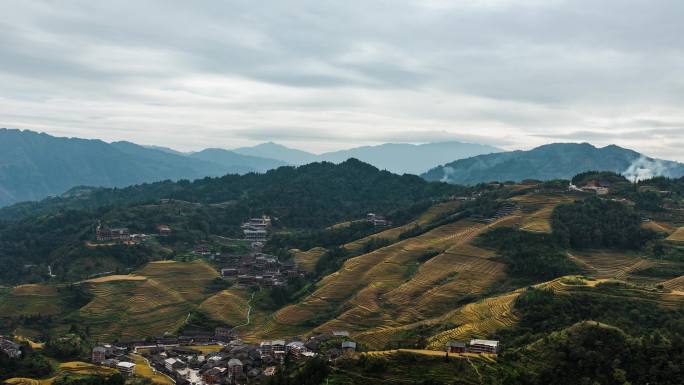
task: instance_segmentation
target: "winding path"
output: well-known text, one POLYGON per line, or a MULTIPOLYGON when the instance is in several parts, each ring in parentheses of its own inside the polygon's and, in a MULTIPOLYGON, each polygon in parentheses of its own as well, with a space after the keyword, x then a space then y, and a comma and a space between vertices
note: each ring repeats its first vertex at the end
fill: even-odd
POLYGON ((241 327, 247 326, 250 325, 251 321, 252 302, 256 293, 257 292, 253 292, 251 296, 249 301, 246 303, 248 304, 247 321, 244 323, 236 326, 231 330, 235 330, 241 327))

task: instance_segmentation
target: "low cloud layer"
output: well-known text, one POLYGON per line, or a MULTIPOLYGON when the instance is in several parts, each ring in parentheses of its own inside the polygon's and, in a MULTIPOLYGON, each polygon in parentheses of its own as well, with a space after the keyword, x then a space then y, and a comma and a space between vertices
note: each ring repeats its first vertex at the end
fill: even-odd
POLYGON ((551 141, 588 141, 598 145, 614 143, 654 156, 684 161, 679 143, 684 142, 684 43, 683 2, 676 0, 527 0, 439 1, 398 0, 374 2, 352 0, 341 2, 315 1, 144 1, 91 2, 85 1, 0 2, 0 126, 38 130, 58 135, 133 141, 190 150, 209 146, 236 147, 271 140, 317 152, 380 142, 420 142, 442 140, 466 140, 510 148, 528 148, 551 141))

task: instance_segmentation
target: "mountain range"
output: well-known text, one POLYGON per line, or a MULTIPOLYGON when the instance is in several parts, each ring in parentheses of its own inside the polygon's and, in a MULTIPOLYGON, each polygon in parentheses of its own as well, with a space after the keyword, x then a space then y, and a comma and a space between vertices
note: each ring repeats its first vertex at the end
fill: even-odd
POLYGON ((432 169, 421 175, 427 180, 469 185, 493 181, 521 181, 527 179, 545 180, 562 179, 569 179, 582 172, 596 170, 617 172, 632 180, 636 179, 640 180, 655 176, 678 177, 684 176, 684 164, 676 162, 651 158, 637 152, 614 145, 599 148, 587 143, 556 143, 541 146, 528 151, 515 151, 481 155, 454 161, 432 169))
POLYGON ((124 141, 109 143, 99 140, 57 137, 25 130, 0 129, 0 207, 22 201, 38 200, 61 194, 78 186, 103 187, 121 187, 164 180, 196 179, 231 174, 261 173, 283 166, 325 161, 337 163, 354 158, 383 170, 399 174, 421 174, 426 180, 468 185, 492 181, 506 181, 566 179, 584 171, 597 170, 621 173, 631 179, 642 179, 658 175, 677 177, 684 176, 684 167, 681 163, 651 158, 634 151, 613 145, 598 148, 586 143, 558 143, 541 146, 528 151, 514 151, 504 152, 492 146, 457 142, 430 143, 417 145, 389 143, 375 146, 365 146, 317 155, 270 142, 231 150, 211 148, 196 152, 184 153, 169 148, 154 146, 144 146, 124 141))
POLYGON ((76 186, 118 187, 163 180, 196 179, 208 176, 217 176, 233 173, 242 174, 253 171, 261 172, 286 164, 280 161, 236 154, 221 150, 207 150, 188 155, 142 146, 128 142, 107 143, 103 141, 74 138, 61 138, 25 130, 0 129, 0 207, 19 201, 36 200, 62 193, 76 186))
POLYGON ((239 148, 232 151, 240 154, 277 159, 295 165, 324 161, 339 163, 351 158, 355 158, 378 168, 400 174, 406 173, 413 174, 419 174, 426 171, 439 164, 478 155, 501 152, 501 149, 487 145, 451 141, 444 142, 420 144, 394 143, 388 143, 372 146, 364 146, 343 150, 323 153, 318 155, 299 150, 292 149, 272 142, 264 143, 253 147, 239 148))
POLYGON ((0 207, 21 201, 39 200, 49 196, 59 195, 77 186, 108 187, 121 187, 164 180, 196 179, 205 177, 265 171, 287 165, 299 165, 323 161, 338 163, 354 157, 380 168, 401 174, 406 173, 418 174, 437 164, 478 154, 500 151, 493 147, 476 144, 450 142, 419 145, 403 144, 388 144, 362 147, 318 155, 276 144, 271 142, 232 150, 212 148, 190 153, 184 153, 166 147, 138 145, 130 142, 119 142, 107 143, 103 141, 58 137, 26 130, 0 129, 0 207))

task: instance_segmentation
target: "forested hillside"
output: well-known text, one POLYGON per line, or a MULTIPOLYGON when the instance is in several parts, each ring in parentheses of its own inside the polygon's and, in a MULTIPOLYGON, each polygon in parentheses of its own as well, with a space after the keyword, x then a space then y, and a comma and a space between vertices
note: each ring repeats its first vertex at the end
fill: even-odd
POLYGON ((595 147, 587 143, 558 143, 541 146, 528 151, 515 151, 484 155, 458 160, 432 169, 422 175, 425 179, 434 181, 439 180, 451 183, 468 185, 493 181, 522 181, 527 179, 544 180, 564 179, 569 180, 575 175, 586 171, 599 170, 626 174, 632 178, 647 179, 654 176, 679 177, 684 176, 684 166, 680 163, 649 158, 631 150, 612 145, 601 148, 595 147))
MULTIPOLYGON (((338 165, 330 163, 316 163, 298 167, 282 167, 264 174, 228 175, 218 178, 206 178, 194 181, 166 182, 139 185, 121 189, 79 189, 68 197, 47 199, 41 202, 21 204, 1 209, 0 234, 0 262, 15 269, 3 270, 2 277, 16 276, 25 264, 45 265, 53 260, 63 266, 78 259, 86 260, 97 251, 83 249, 83 242, 93 237, 94 226, 101 220, 111 226, 126 226, 134 232, 146 233, 153 232, 159 223, 171 225, 178 231, 178 241, 195 242, 211 235, 240 236, 239 225, 250 216, 266 214, 276 218, 276 225, 283 228, 316 229, 347 220, 363 218, 367 212, 389 213, 434 199, 444 198, 464 189, 443 183, 429 183, 416 176, 398 176, 353 159, 338 165)), ((133 265, 160 251, 141 245, 123 249, 118 253, 103 253, 102 265, 111 267, 133 265)))

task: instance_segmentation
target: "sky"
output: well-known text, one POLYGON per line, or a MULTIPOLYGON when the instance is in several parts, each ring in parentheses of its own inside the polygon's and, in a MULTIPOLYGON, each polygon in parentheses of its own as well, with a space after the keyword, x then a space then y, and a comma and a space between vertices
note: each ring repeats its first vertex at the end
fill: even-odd
POLYGON ((684 161, 684 0, 482 0, 206 1, 34 1, 0 1, 0 127, 27 129, 58 135, 159 145, 187 151, 211 147, 233 148, 271 141, 317 153, 356 146, 392 142, 418 143, 454 140, 491 144, 506 149, 527 149, 549 142, 589 142, 599 146, 617 144, 657 157, 684 161))

